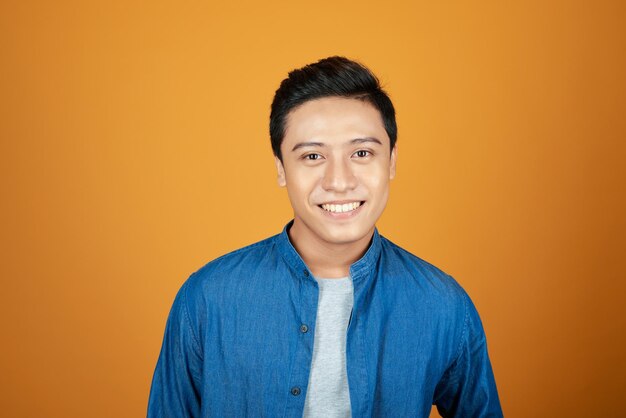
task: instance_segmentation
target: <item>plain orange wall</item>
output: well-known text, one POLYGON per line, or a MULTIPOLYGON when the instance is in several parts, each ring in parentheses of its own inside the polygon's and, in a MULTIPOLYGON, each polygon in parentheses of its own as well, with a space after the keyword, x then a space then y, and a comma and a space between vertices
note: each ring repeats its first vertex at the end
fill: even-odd
POLYGON ((362 61, 379 75, 397 106, 399 129, 399 161, 389 206, 378 226, 382 234, 453 275, 472 296, 482 315, 503 406, 507 417, 617 417, 625 411, 625 238, 625 9, 622 2, 387 1, 143 2, 127 1, 4 1, 0 4, 1 278, 0 414, 9 417, 144 417, 151 378, 173 296, 188 275, 216 256, 279 232, 292 215, 285 191, 277 187, 268 134, 269 103, 286 71, 329 55, 342 54, 362 61))

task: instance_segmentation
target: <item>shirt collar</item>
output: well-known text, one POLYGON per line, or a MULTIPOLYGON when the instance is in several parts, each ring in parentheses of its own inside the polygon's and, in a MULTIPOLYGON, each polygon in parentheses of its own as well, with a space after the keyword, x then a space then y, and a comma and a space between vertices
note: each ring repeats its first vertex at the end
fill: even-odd
MULTIPOLYGON (((353 282, 365 281, 369 279, 374 271, 381 252, 381 238, 377 229, 375 228, 371 242, 366 252, 361 258, 351 265, 350 272, 353 282)), ((289 239, 288 232, 294 221, 292 220, 286 224, 282 231, 277 237, 277 246, 284 259, 293 270, 298 277, 307 278, 313 280, 313 276, 299 254, 293 246, 289 239)))

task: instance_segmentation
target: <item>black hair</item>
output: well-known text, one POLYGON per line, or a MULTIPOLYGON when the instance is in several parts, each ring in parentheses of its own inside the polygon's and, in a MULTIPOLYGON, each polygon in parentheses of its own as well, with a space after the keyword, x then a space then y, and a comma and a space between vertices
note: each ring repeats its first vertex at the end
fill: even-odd
POLYGON ((395 117, 395 110, 391 101, 386 92, 382 88, 378 79, 368 68, 357 62, 341 56, 332 56, 289 72, 288 77, 281 82, 280 86, 276 92, 271 106, 270 123, 270 137, 274 155, 282 161, 282 156, 280 148, 285 132, 286 119, 290 111, 308 101, 320 98, 336 96, 364 100, 371 104, 380 112, 385 129, 389 137, 391 150, 397 141, 397 127, 395 117))

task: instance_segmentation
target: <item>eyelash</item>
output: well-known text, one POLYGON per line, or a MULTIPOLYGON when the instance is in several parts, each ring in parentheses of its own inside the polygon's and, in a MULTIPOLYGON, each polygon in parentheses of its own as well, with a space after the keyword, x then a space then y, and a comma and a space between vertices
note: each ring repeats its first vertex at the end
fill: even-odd
POLYGON ((372 152, 368 150, 359 150, 355 152, 354 155, 356 155, 360 153, 366 153, 366 155, 360 156, 358 157, 360 158, 364 158, 372 155, 372 152))

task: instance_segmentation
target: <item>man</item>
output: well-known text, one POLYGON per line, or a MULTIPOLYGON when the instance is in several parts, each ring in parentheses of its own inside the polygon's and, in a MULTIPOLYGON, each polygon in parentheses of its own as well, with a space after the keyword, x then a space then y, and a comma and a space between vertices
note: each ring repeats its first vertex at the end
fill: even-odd
POLYGON ((276 92, 271 110, 270 133, 280 186, 286 186, 295 218, 277 235, 214 260, 192 275, 179 290, 168 319, 163 345, 153 379, 148 410, 149 417, 428 417, 433 403, 444 417, 496 417, 502 414, 479 315, 467 295, 451 277, 380 236, 375 226, 386 205, 390 181, 395 176, 397 131, 393 104, 368 68, 342 57, 331 57, 291 72, 276 92))

